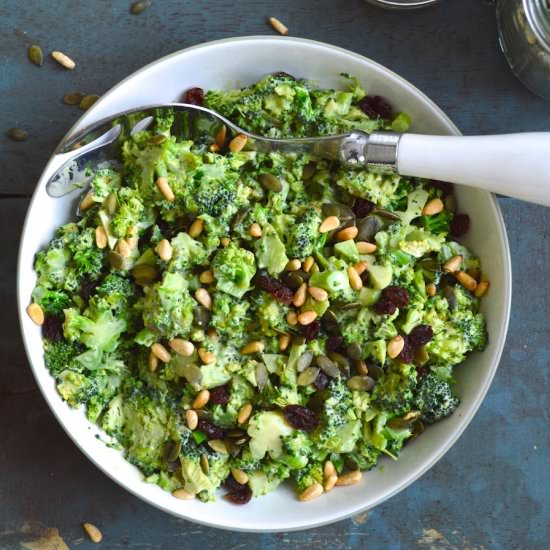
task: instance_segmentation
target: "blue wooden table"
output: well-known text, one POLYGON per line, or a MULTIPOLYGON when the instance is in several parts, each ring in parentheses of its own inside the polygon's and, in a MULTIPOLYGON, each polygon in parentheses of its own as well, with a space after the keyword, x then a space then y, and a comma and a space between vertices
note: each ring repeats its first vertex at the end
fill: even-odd
POLYGON ((500 199, 509 232, 514 272, 513 312, 505 353, 492 387, 476 418, 450 452, 415 484, 372 511, 328 527, 301 533, 254 535, 222 532, 177 520, 137 500, 99 472, 70 441, 49 412, 33 380, 22 346, 16 317, 15 276, 17 244, 28 199, 41 170, 53 148, 80 113, 77 107, 64 106, 60 98, 71 89, 100 94, 137 68, 172 51, 204 41, 232 36, 273 33, 264 20, 274 14, 288 25, 292 35, 320 40, 357 51, 387 66, 409 79, 439 104, 466 134, 550 129, 550 104, 529 93, 512 76, 498 47, 493 6, 483 0, 445 0, 435 8, 408 14, 383 12, 358 0, 234 0, 155 0, 141 15, 130 15, 128 0, 0 0, 0 119, 3 129, 18 125, 28 130, 31 138, 20 144, 0 135, 0 233, 2 237, 0 307, 0 548, 94 548, 81 529, 81 521, 92 521, 103 530, 105 548, 278 549, 311 546, 315 548, 524 549, 548 549, 550 537, 550 437, 549 422, 550 382, 549 318, 550 292, 550 227, 546 208, 500 199), (59 48, 77 59, 77 70, 67 72, 48 59, 40 69, 26 59, 26 49, 30 43, 38 43, 48 52, 59 48))

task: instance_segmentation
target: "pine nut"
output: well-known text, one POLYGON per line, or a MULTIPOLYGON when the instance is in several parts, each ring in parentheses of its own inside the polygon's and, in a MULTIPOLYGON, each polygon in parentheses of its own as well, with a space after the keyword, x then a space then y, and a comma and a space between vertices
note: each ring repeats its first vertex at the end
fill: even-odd
POLYGON ((458 271, 454 273, 454 274, 459 283, 466 289, 472 292, 476 291, 477 285, 477 281, 471 276, 467 273, 463 271, 458 271))
POLYGON ((306 283, 302 283, 295 293, 292 300, 293 305, 297 307, 301 307, 305 303, 306 299, 307 285, 306 283))
POLYGON ((170 261, 172 257, 173 253, 173 249, 171 243, 166 239, 162 239, 158 244, 156 249, 159 256, 161 260, 166 261, 170 261))
POLYGON ((156 180, 156 184, 162 194, 165 198, 167 200, 171 202, 175 201, 175 196, 166 178, 161 176, 156 180))
POLYGON ((314 263, 314 259, 312 256, 308 256, 305 260, 302 267, 304 271, 306 273, 310 271, 314 263))
POLYGON ((75 61, 65 54, 59 51, 53 51, 51 54, 52 58, 65 68, 69 70, 73 70, 76 66, 75 61))
POLYGON ((357 271, 356 271, 354 267, 350 266, 347 271, 350 284, 351 288, 355 290, 359 290, 363 287, 363 283, 361 278, 357 271))
POLYGON ((284 36, 288 35, 288 28, 278 19, 274 17, 269 17, 269 22, 273 28, 275 30, 284 36))
POLYGON ((204 364, 211 364, 215 362, 216 361, 216 357, 213 352, 208 351, 204 348, 199 348, 198 350, 198 354, 201 360, 204 364))
POLYGON ((326 478, 324 482, 324 492, 328 492, 334 488, 337 482, 338 478, 339 477, 335 474, 326 478))
POLYGON ((443 264, 443 271, 451 273, 453 273, 459 270, 462 263, 463 259, 462 255, 456 255, 443 264))
POLYGON ((326 218, 325 218, 319 227, 319 231, 320 233, 324 233, 329 232, 334 230, 340 225, 340 221, 337 216, 330 216, 326 218))
POLYGON ((362 474, 360 470, 356 470, 339 476, 336 482, 336 486, 344 486, 357 484, 362 478, 362 474))
POLYGON ((366 362, 362 360, 358 360, 355 364, 356 368, 358 374, 363 376, 368 375, 368 368, 366 362))
POLYGON ((285 351, 288 347, 290 343, 291 338, 289 334, 284 334, 279 337, 278 347, 280 351, 285 351))
POLYGON ((208 402, 210 398, 210 393, 208 390, 204 389, 200 391, 199 391, 194 400, 192 405, 193 409, 200 409, 204 407, 208 402))
POLYGON ((210 145, 208 149, 209 149, 210 152, 215 153, 219 152, 220 150, 220 148, 218 144, 216 143, 214 143, 210 145))
POLYGON ((327 478, 333 475, 337 474, 336 470, 333 464, 330 460, 327 460, 324 465, 323 474, 324 472, 324 477, 327 478))
POLYGON ((264 348, 264 343, 260 341, 254 341, 245 345, 241 350, 241 354, 246 355, 254 354, 263 352, 264 348))
POLYGON ((355 243, 359 254, 370 254, 374 253, 377 249, 377 245, 374 244, 369 242, 364 241, 360 241, 355 243))
POLYGON ((97 544, 101 542, 103 538, 103 536, 100 530, 94 525, 88 522, 84 522, 86 523, 83 523, 83 527, 92 542, 97 544))
POLYGON ((394 359, 400 354, 404 347, 405 342, 401 335, 397 335, 390 340, 387 345, 387 353, 390 358, 394 359))
POLYGON ((195 348, 192 342, 183 339, 177 338, 173 338, 169 343, 170 348, 178 354, 185 357, 190 357, 193 353, 195 348))
POLYGON ((204 222, 202 219, 198 218, 193 221, 193 222, 189 228, 188 234, 193 238, 199 237, 198 236, 203 232, 204 226, 204 222))
POLYGON ((292 326, 293 326, 297 325, 298 321, 297 317, 297 313, 294 311, 289 311, 287 314, 286 319, 288 324, 292 326))
POLYGON ((336 235, 336 240, 341 242, 349 240, 353 240, 358 234, 358 228, 354 226, 353 226, 342 229, 336 235))
POLYGON ((300 501, 305 502, 312 500, 318 497, 323 493, 323 489, 322 485, 318 483, 314 483, 314 484, 306 488, 298 497, 300 501))
POLYGON ((89 208, 94 204, 93 196, 93 192, 91 189, 84 197, 80 203, 79 207, 81 211, 87 210, 89 208))
POLYGON ((289 261, 285 267, 286 272, 287 271, 296 271, 300 269, 301 267, 301 263, 299 259, 293 259, 289 261))
POLYGON ((477 286, 476 290, 475 291, 475 296, 479 298, 483 297, 487 292, 490 286, 490 282, 486 280, 482 280, 477 286))
POLYGON ((300 313, 297 317, 298 322, 302 325, 305 326, 311 324, 317 317, 317 313, 314 311, 307 311, 300 313))
POLYGON ((197 301, 207 309, 210 310, 212 307, 212 299, 209 293, 206 289, 201 287, 202 288, 198 288, 195 292, 195 297, 197 301))
POLYGON ((131 254, 131 249, 126 239, 119 239, 116 244, 116 248, 118 252, 123 259, 128 258, 131 254))
POLYGON ((439 213, 443 211, 444 207, 443 201, 439 198, 434 198, 429 201, 424 207, 422 211, 422 215, 427 216, 431 216, 439 213))
POLYGON ((171 356, 167 349, 161 344, 157 342, 157 343, 153 344, 151 348, 152 353, 160 360, 165 363, 166 363, 170 362, 171 358, 171 356))
POLYGON ((100 249, 104 249, 107 245, 108 242, 106 233, 103 227, 102 226, 98 226, 95 230, 95 238, 96 246, 100 249))
POLYGON ((248 476, 243 470, 236 468, 232 468, 231 471, 233 477, 238 484, 244 485, 249 482, 248 481, 248 476))
POLYGON ((199 281, 204 284, 209 284, 213 283, 214 279, 212 270, 206 270, 199 275, 199 281))
POLYGON ((175 490, 170 494, 176 498, 182 500, 191 500, 195 498, 195 495, 186 491, 182 488, 180 488, 175 490))
POLYGON ((218 149, 218 150, 222 149, 225 143, 225 141, 227 133, 227 127, 223 124, 220 129, 217 133, 215 137, 215 144, 217 145, 218 149))
POLYGON ((228 452, 227 448, 225 444, 222 440, 218 439, 215 439, 208 441, 208 446, 216 452, 222 454, 228 454, 228 452))
POLYGON ((229 143, 229 148, 230 152, 235 153, 242 151, 246 144, 248 139, 246 135, 242 134, 237 134, 229 143))
POLYGON ((367 262, 362 261, 357 263, 353 266, 353 267, 358 274, 360 275, 366 271, 368 266, 367 262))
POLYGON ((132 269, 132 274, 137 284, 145 285, 150 284, 157 278, 158 274, 156 269, 152 266, 145 264, 139 264, 132 269))
POLYGON ((248 420, 251 415, 253 409, 252 404, 248 403, 244 405, 243 405, 239 411, 237 418, 237 422, 242 425, 243 424, 248 420))
POLYGON ((230 238, 228 237, 223 237, 220 239, 220 243, 223 247, 227 247, 230 243, 230 238))
POLYGON ((249 234, 254 238, 258 238, 262 236, 262 230, 261 226, 257 223, 252 223, 250 227, 249 228, 249 234))
POLYGON ((309 287, 308 289, 308 293, 317 301, 324 301, 328 299, 328 292, 325 290, 321 288, 317 287, 309 287))
POLYGON ((43 311, 40 305, 36 303, 32 303, 26 309, 27 313, 31 319, 35 324, 39 326, 43 325, 45 320, 45 316, 43 311))
POLYGON ((434 297, 437 291, 436 285, 433 283, 428 283, 430 284, 426 285, 426 292, 429 297, 434 297))
POLYGON ((148 361, 148 368, 150 372, 154 372, 156 371, 158 367, 159 361, 155 354, 151 351, 149 354, 148 361))
POLYGON ((192 431, 196 429, 198 424, 198 416, 195 410, 191 409, 190 409, 185 412, 185 416, 187 427, 192 431))

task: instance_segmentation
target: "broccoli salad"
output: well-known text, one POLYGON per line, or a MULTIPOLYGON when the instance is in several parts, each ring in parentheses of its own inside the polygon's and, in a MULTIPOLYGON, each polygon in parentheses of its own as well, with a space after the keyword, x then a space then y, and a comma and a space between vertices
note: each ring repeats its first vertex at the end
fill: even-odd
MULTIPOLYGON (((239 505, 274 490, 286 479, 292 483, 300 500, 307 501, 338 486, 355 484, 384 456, 397 459, 403 446, 430 425, 451 415, 460 402, 453 392, 453 369, 473 351, 483 351, 488 337, 478 302, 489 286, 474 255, 458 240, 470 228, 469 216, 458 211, 452 188, 445 183, 376 174, 305 154, 256 153, 242 134, 233 136, 222 126, 213 139, 191 139, 182 131, 174 131, 176 113, 159 110, 152 127, 122 139, 119 168, 98 168, 80 205, 80 218, 59 228, 49 245, 36 256, 37 283, 27 313, 42 329, 45 364, 55 379, 59 394, 71 407, 85 407, 86 415, 146 478, 179 498, 212 501, 222 485, 229 500, 239 505)), ((395 113, 383 97, 367 95, 356 79, 343 75, 342 90, 319 89, 314 83, 277 72, 241 90, 203 92, 199 87, 186 91, 185 101, 214 109, 247 130, 273 137, 325 135, 353 130, 406 129, 410 121, 405 113, 395 113)))

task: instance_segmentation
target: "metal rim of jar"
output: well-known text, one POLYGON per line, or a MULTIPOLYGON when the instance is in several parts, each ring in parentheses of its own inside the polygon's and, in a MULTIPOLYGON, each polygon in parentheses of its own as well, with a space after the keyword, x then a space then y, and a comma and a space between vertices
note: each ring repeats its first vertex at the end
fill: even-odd
POLYGON ((439 2, 441 0, 366 0, 371 4, 388 9, 398 10, 409 9, 416 9, 430 6, 439 2))

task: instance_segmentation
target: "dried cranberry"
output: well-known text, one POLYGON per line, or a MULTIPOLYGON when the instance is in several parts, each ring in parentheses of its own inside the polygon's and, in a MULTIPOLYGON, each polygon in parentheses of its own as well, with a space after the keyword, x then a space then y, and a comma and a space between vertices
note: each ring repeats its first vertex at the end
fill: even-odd
POLYGON ((415 353, 414 345, 409 337, 404 336, 404 346, 401 352, 398 357, 399 360, 404 363, 412 363, 414 359, 415 353))
POLYGON ((428 367, 418 367, 416 368, 417 376, 417 381, 421 379, 427 375, 429 371, 428 367))
POLYGON ((422 324, 415 327, 410 333, 408 338, 414 346, 418 346, 425 345, 433 339, 433 330, 431 326, 426 324, 422 324))
POLYGON ((202 419, 198 421, 198 429, 203 432, 206 436, 208 440, 217 439, 223 439, 225 434, 223 430, 207 420, 202 419))
POLYGON ((352 210, 355 215, 359 218, 365 217, 372 212, 375 207, 374 203, 366 199, 360 198, 356 198, 353 205, 352 210))
POLYGON ((240 491, 243 487, 243 485, 238 483, 234 478, 232 474, 229 474, 227 478, 225 480, 224 485, 227 490, 231 492, 240 491))
POLYGON ((451 222, 450 227, 451 233, 453 237, 460 237, 467 233, 470 227, 470 217, 466 214, 456 214, 451 222))
POLYGON ((382 298, 373 306, 377 314, 384 315, 391 315, 396 312, 397 307, 392 301, 386 298, 382 298))
POLYGON ((248 485, 241 485, 239 490, 232 491, 225 496, 231 502, 238 505, 243 505, 247 503, 251 500, 252 496, 252 491, 248 485))
POLYGON ((214 404, 225 405, 229 402, 229 392, 226 386, 219 386, 210 390, 210 395, 209 402, 214 404))
POLYGON ((277 71, 279 72, 272 73, 272 76, 282 78, 286 78, 295 81, 296 79, 294 76, 284 71, 277 71))
POLYGON ((390 301, 399 308, 404 307, 409 303, 409 295, 407 290, 402 287, 397 286, 393 285, 385 288, 382 292, 382 297, 390 301))
POLYGON ((202 106, 204 101, 204 90, 199 87, 194 87, 189 89, 185 92, 183 101, 188 104, 202 106))
POLYGON ((264 272, 258 272, 254 278, 254 283, 257 288, 269 292, 275 300, 286 305, 290 305, 292 301, 294 293, 290 288, 284 285, 278 280, 269 276, 264 272))
POLYGON ((80 296, 84 301, 88 302, 91 296, 93 296, 98 285, 98 282, 90 279, 85 279, 81 284, 79 291, 80 296))
POLYGON ((302 333, 306 340, 306 341, 310 341, 316 339, 319 335, 321 328, 321 322, 317 319, 308 325, 302 326, 302 333))
POLYGON ((326 344, 326 350, 329 351, 337 351, 342 345, 343 341, 343 337, 339 336, 331 336, 327 339, 326 344))
POLYGON ((297 405, 287 405, 283 410, 285 417, 290 424, 297 429, 303 430, 308 432, 313 430, 319 425, 319 421, 315 412, 305 407, 297 405))
POLYGON ((319 372, 316 378, 313 383, 314 388, 319 391, 324 389, 327 387, 329 380, 327 376, 322 372, 319 372))
POLYGON ((63 329, 63 324, 64 320, 63 316, 47 314, 45 318, 44 322, 42 326, 42 333, 43 337, 49 340, 54 341, 60 341, 64 338, 63 329))
POLYGON ((362 109, 365 114, 371 118, 376 118, 381 117, 387 119, 393 119, 393 110, 389 103, 380 96, 366 96, 359 102, 358 106, 362 109))

